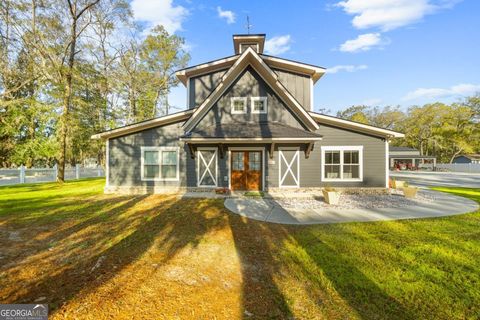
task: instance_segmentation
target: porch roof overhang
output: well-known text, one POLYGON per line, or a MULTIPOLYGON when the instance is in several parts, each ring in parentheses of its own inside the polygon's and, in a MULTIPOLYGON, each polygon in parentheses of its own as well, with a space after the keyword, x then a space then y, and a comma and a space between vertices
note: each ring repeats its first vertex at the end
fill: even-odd
POLYGON ((322 136, 316 133, 293 127, 277 122, 262 122, 258 123, 251 123, 219 124, 204 128, 196 128, 187 134, 181 137, 182 141, 193 143, 255 143, 264 142, 269 143, 273 142, 296 143, 307 143, 322 140, 322 136))

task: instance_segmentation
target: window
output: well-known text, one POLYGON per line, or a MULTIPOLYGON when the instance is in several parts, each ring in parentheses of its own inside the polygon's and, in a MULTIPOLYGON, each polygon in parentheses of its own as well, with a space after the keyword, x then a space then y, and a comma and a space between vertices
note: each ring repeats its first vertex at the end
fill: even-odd
POLYGON ((179 179, 179 168, 178 164, 179 160, 179 151, 177 147, 141 147, 141 179, 144 181, 155 181, 159 180, 164 181, 175 181, 179 179))
POLYGON ((329 147, 322 147, 322 181, 363 181, 363 146, 342 146, 340 147, 333 146, 329 147))
POLYGON ((251 97, 252 114, 253 113, 267 113, 267 97, 251 97))
POLYGON ((247 112, 247 98, 239 97, 235 97, 231 98, 231 112, 234 114, 242 114, 247 112))

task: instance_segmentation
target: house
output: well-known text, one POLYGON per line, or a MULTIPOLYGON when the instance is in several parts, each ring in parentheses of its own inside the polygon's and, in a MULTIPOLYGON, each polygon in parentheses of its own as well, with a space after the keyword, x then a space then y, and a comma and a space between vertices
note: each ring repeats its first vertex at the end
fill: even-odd
POLYGON ((420 168, 429 169, 434 169, 436 165, 436 156, 429 156, 421 155, 420 151, 416 149, 408 147, 396 146, 390 146, 389 149, 390 169, 407 170, 415 170, 420 168))
POLYGON ((325 72, 325 68, 305 63, 285 59, 264 54, 265 34, 233 35, 234 55, 176 71, 176 76, 187 89, 187 110, 96 134, 92 138, 106 140, 106 192, 144 193, 149 192, 174 192, 180 190, 204 191, 220 187, 236 190, 262 190, 320 188, 327 185, 345 188, 378 188, 384 190, 388 185, 388 150, 389 140, 394 137, 403 137, 402 133, 337 118, 314 112, 313 87, 325 72))
POLYGON ((460 155, 454 158, 453 163, 464 164, 470 164, 468 163, 476 164, 480 164, 480 154, 468 154, 464 155, 460 155))

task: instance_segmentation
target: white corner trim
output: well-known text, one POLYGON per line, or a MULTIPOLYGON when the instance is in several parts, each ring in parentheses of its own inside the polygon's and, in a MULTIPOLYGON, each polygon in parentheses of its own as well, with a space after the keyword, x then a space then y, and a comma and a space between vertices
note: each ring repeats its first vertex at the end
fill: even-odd
POLYGON ((162 147, 154 146, 141 146, 141 181, 179 181, 179 169, 180 165, 179 160, 179 147, 172 147, 160 146, 162 147), (159 151, 158 167, 159 165, 159 178, 144 178, 144 151, 159 151), (162 151, 176 151, 176 178, 161 178, 162 173, 161 171, 162 163, 162 151))
POLYGON ((107 138, 106 141, 106 157, 105 161, 106 171, 105 169, 106 177, 106 187, 108 187, 110 186, 109 181, 109 172, 110 174, 109 166, 110 158, 109 147, 110 143, 108 142, 111 140, 107 138))
POLYGON ((279 188, 300 188, 300 151, 298 147, 288 148, 279 148, 278 151, 279 156, 278 157, 279 164, 278 165, 278 173, 279 185, 278 183, 279 188), (283 181, 284 181, 288 173, 290 173, 295 181, 295 185, 283 185, 283 181), (290 164, 283 155, 283 151, 296 151, 290 162, 290 164), (297 168, 296 176, 291 168, 296 160, 297 168), (286 164, 286 169, 282 177, 282 166, 286 164))
POLYGON ((314 111, 314 84, 313 79, 314 78, 310 77, 310 111, 314 111))
POLYGON ((231 113, 234 114, 246 114, 248 109, 247 102, 247 97, 232 97, 231 100, 231 113), (234 103, 237 101, 242 101, 243 103, 243 111, 236 111, 234 108, 234 103))
POLYGON ((199 147, 196 152, 197 154, 197 171, 196 169, 197 175, 197 187, 203 187, 214 188, 218 186, 218 148, 216 147, 199 147), (206 185, 200 184, 200 182, 204 177, 207 173, 211 176, 215 183, 214 185, 206 185), (214 151, 214 155, 208 164, 206 162, 201 153, 201 151, 214 151), (202 174, 202 176, 200 176, 200 160, 202 160, 205 166, 205 170, 202 174), (215 161, 215 174, 214 174, 209 170, 212 161, 215 161))
POLYGON ((328 182, 363 182, 363 146, 321 146, 321 181, 328 182), (359 151, 359 178, 354 178, 344 179, 343 177, 344 155, 344 151, 359 151), (340 179, 325 178, 325 151, 340 151, 340 179))
POLYGON ((385 186, 388 190, 389 186, 389 143, 388 139, 385 139, 385 186))
POLYGON ((250 99, 251 103, 251 113, 254 114, 267 114, 268 110, 267 99, 266 95, 261 97, 251 97, 250 99), (264 103, 264 109, 259 111, 256 111, 254 108, 254 102, 256 101, 263 101, 264 103))

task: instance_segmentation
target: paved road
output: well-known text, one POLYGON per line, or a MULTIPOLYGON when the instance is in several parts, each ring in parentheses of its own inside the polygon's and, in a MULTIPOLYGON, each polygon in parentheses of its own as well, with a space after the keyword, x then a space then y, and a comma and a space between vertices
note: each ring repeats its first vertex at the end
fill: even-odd
POLYGON ((438 186, 455 187, 459 187, 480 188, 480 174, 476 173, 465 173, 443 172, 421 172, 423 171, 415 172, 394 172, 390 172, 390 177, 395 178, 398 180, 404 180, 409 182, 410 184, 425 187, 438 186))

